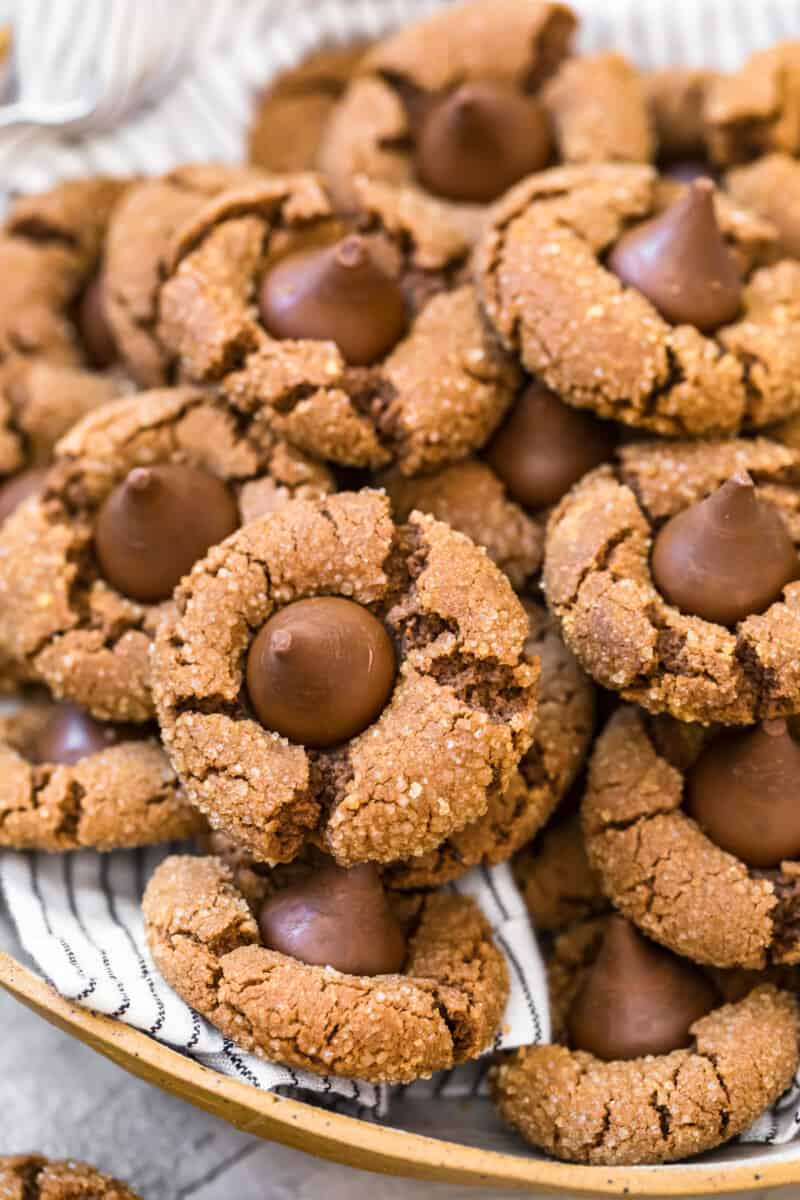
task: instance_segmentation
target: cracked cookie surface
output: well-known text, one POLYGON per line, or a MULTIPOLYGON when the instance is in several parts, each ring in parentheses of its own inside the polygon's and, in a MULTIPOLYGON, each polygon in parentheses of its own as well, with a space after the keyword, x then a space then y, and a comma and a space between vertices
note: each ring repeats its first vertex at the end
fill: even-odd
POLYGON ((379 480, 390 496, 397 519, 403 522, 415 508, 444 522, 486 549, 489 556, 509 578, 516 591, 520 591, 540 571, 546 521, 544 512, 530 513, 512 499, 503 483, 488 464, 472 458, 429 474, 407 478, 397 471, 386 473, 379 480))
MULTIPOLYGON (((666 1054, 623 1061, 603 1061, 591 1054, 556 1044, 523 1048, 494 1067, 490 1079, 492 1094, 501 1116, 528 1141, 562 1160, 605 1165, 644 1164, 677 1161, 723 1144, 744 1131, 789 1086, 798 1063, 798 1009, 795 997, 768 984, 753 987, 742 999, 716 1008, 691 1026, 692 1046, 666 1054)), ((580 954, 564 964, 573 977, 583 964, 580 954)))
POLYGON ((448 838, 434 851, 403 863, 388 866, 383 873, 384 881, 393 888, 428 888, 449 882, 480 862, 491 866, 507 860, 544 825, 575 779, 586 758, 593 729, 595 710, 594 688, 560 638, 551 618, 541 606, 523 597, 530 627, 525 652, 531 664, 540 663, 536 710, 531 725, 532 743, 524 754, 505 794, 493 796, 484 816, 448 838))
POLYGON ((379 468, 395 462, 408 475, 462 458, 486 442, 510 404, 519 379, 516 370, 481 323, 472 285, 464 280, 470 240, 441 204, 424 196, 366 180, 357 181, 358 209, 346 218, 337 212, 322 181, 312 174, 274 178, 254 187, 224 193, 183 225, 175 238, 159 299, 158 337, 184 379, 218 382, 237 404, 268 414, 274 430, 308 453, 347 466, 379 468), (331 244, 352 231, 359 234, 382 269, 402 290, 410 324, 397 344, 369 367, 349 366, 334 341, 272 338, 257 317, 256 295, 265 271, 288 254, 311 246, 331 244))
POLYGON ((92 848, 103 851, 147 845, 193 836, 202 830, 205 822, 189 805, 156 733, 147 737, 132 730, 114 743, 71 764, 31 761, 29 748, 48 721, 53 706, 47 701, 23 700, 17 713, 0 719, 0 846, 53 852, 92 848))
POLYGON ((363 861, 390 862, 433 851, 446 837, 481 817, 495 798, 506 793, 520 759, 530 744, 537 672, 522 656, 529 623, 507 580, 479 548, 444 525, 417 512, 404 527, 393 524, 386 495, 366 490, 315 501, 295 501, 274 515, 250 523, 207 556, 175 592, 176 611, 159 628, 154 657, 154 690, 162 734, 191 800, 207 815, 213 827, 229 834, 263 862, 289 861, 310 838, 318 839, 341 866, 363 861), (254 635, 273 613, 298 600, 320 595, 345 597, 365 607, 383 623, 395 646, 398 674, 387 706, 363 732, 331 750, 313 750, 280 737, 251 717, 243 687, 245 659, 254 635))
POLYGON ((219 164, 186 164, 159 178, 143 180, 132 185, 114 212, 107 234, 104 269, 106 310, 120 355, 133 376, 142 387, 155 387, 170 382, 170 358, 156 337, 159 287, 166 272, 172 240, 177 230, 214 196, 227 189, 256 183, 266 175, 257 167, 231 166, 219 164))
POLYGON ((777 232, 770 223, 740 208, 721 192, 715 199, 717 219, 726 242, 742 268, 744 280, 741 315, 710 338, 689 325, 670 325, 638 290, 625 286, 604 264, 604 255, 630 225, 664 209, 676 192, 674 183, 666 188, 652 168, 642 166, 559 167, 536 175, 513 188, 493 209, 476 253, 476 277, 482 308, 506 348, 569 404, 668 436, 708 436, 734 433, 742 427, 761 427, 790 415, 800 407, 797 352, 799 264, 791 260, 772 263, 777 232))
POLYGON ((756 870, 714 844, 683 808, 684 774, 712 734, 700 730, 694 754, 677 759, 645 713, 626 705, 614 715, 594 745, 582 811, 587 856, 611 901, 649 936, 685 957, 721 968, 738 967, 761 969, 767 965, 800 963, 800 938, 798 934, 799 868, 797 863, 783 863, 777 870, 756 870))
POLYGON ((139 1200, 123 1183, 102 1174, 87 1164, 73 1160, 49 1160, 40 1155, 29 1154, 12 1156, 0 1156, 0 1200, 139 1200))
POLYGON ((93 542, 94 519, 104 500, 133 467, 167 463, 190 464, 226 481, 235 492, 242 521, 275 508, 295 494, 317 496, 334 486, 327 471, 277 440, 254 415, 237 412, 234 406, 207 390, 184 388, 156 390, 113 402, 90 414, 63 439, 42 495, 20 507, 3 525, 0 541, 0 644, 9 656, 47 684, 56 696, 70 699, 104 720, 145 721, 154 715, 150 686, 150 646, 153 633, 168 604, 141 604, 126 598, 102 578, 93 542))
POLYGON ((765 437, 715 442, 634 443, 618 450, 616 466, 602 467, 586 476, 554 510, 548 528, 543 579, 549 607, 558 618, 564 638, 586 670, 600 683, 653 712, 667 712, 685 722, 743 724, 800 711, 800 583, 787 584, 780 599, 761 614, 749 616, 732 629, 681 612, 665 600, 654 584, 650 564, 651 538, 665 520, 716 490, 737 471, 750 471, 760 496, 775 506, 795 544, 800 544, 800 453, 765 437))
POLYGON ((320 1073, 334 1073, 377 1082, 407 1083, 479 1055, 490 1045, 500 1021, 509 989, 506 963, 492 941, 489 924, 471 898, 442 893, 421 897, 416 905, 401 901, 398 915, 407 927, 408 951, 402 974, 367 977, 345 975, 329 967, 310 966, 263 946, 251 908, 233 882, 229 869, 217 858, 174 857, 166 860, 150 879, 143 901, 146 930, 153 957, 168 982, 185 1000, 243 1048, 263 1057, 320 1073))

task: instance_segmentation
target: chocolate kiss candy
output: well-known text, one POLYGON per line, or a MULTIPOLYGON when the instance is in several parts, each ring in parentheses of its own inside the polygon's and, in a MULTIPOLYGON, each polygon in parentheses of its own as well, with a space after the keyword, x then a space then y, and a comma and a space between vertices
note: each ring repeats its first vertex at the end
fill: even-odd
POLYGON ((556 503, 580 477, 609 458, 617 439, 613 426, 567 406, 542 384, 533 382, 523 391, 506 421, 494 437, 486 453, 487 460, 518 502, 530 509, 538 509, 556 503))
POLYGON ((351 600, 335 597, 321 597, 298 601, 283 608, 267 621, 250 646, 246 671, 247 690, 261 724, 293 741, 311 747, 326 747, 342 743, 366 728, 380 714, 392 690, 396 668, 394 647, 383 625, 365 608, 351 600))
POLYGON ((789 733, 785 719, 766 720, 759 728, 720 736, 703 753, 687 777, 685 809, 698 823, 713 842, 752 867, 767 868, 779 866, 782 861, 800 859, 800 748, 789 733))
POLYGON ((85 288, 79 304, 77 324, 81 338, 92 364, 99 369, 104 369, 112 365, 117 359, 117 350, 114 336, 106 316, 104 297, 104 287, 101 275, 98 272, 85 288))
POLYGON ((655 583, 666 599, 684 612, 730 627, 749 615, 761 613, 780 597, 785 585, 800 575, 800 561, 784 524, 774 506, 759 499, 748 473, 736 474, 708 498, 675 515, 657 534, 652 553, 652 571, 655 583))
POLYGON ((401 926, 389 907, 376 869, 369 863, 346 869, 327 864, 316 869, 305 879, 278 892, 263 904, 258 919, 263 941, 267 947, 311 965, 330 966, 343 973, 360 976, 400 973, 406 956, 405 937, 401 926))
POLYGON ((346 360, 350 365, 369 365, 386 354, 403 335, 406 325, 405 301, 399 285, 379 266, 362 238, 352 235, 331 246, 290 253, 268 271, 261 286, 259 302, 262 321, 267 330, 277 338, 333 340, 346 360))
POLYGON ((717 224, 713 199, 714 187, 710 180, 702 178, 694 181, 682 196, 660 215, 633 228, 620 238, 609 257, 608 266, 621 280, 646 296, 666 320, 676 325, 689 324, 704 332, 710 332, 738 317, 741 300, 741 276, 735 259, 727 247, 717 224))
POLYGON ((40 730, 28 749, 29 758, 35 763, 73 764, 88 756, 99 752, 123 740, 128 734, 128 727, 96 722, 85 710, 66 702, 55 705, 45 725, 40 730))
POLYGON ((628 922, 616 914, 607 919, 601 948, 569 1010, 567 1023, 570 1045, 607 1061, 629 1060, 650 1055, 662 1055, 691 1044, 690 1026, 719 1003, 715 987, 697 968, 646 939, 628 922))
POLYGON ((417 133, 415 163, 418 179, 429 191, 453 201, 480 204, 490 203, 522 178, 547 166, 551 151, 551 132, 546 111, 536 99, 500 82, 474 81, 463 84, 430 108, 417 133))
POLYGON ((17 507, 30 497, 41 491, 47 474, 47 468, 30 468, 11 477, 0 485, 0 524, 15 511, 17 507))
POLYGON ((184 465, 168 464, 131 469, 125 480, 112 491, 99 510, 94 531, 97 557, 105 579, 126 596, 141 602, 159 602, 170 597, 177 583, 206 552, 209 548, 232 533, 239 525, 237 506, 225 485, 215 477, 201 470, 184 465))

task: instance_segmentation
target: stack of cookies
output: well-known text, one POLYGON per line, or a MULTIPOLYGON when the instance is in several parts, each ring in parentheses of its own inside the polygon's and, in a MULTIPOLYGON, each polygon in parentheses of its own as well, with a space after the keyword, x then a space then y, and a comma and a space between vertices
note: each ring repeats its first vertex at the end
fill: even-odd
POLYGON ((370 46, 322 54, 275 84, 260 103, 247 166, 190 164, 154 180, 78 180, 15 203, 0 240, 8 296, 0 327, 0 682, 20 703, 0 727, 0 845, 20 850, 122 849, 194 836, 198 852, 164 859, 142 901, 152 957, 184 1000, 246 1050, 311 1072, 406 1084, 490 1051, 509 995, 507 964, 477 903, 448 886, 469 870, 510 861, 548 956, 555 1041, 498 1057, 490 1084, 500 1114, 532 1144, 566 1160, 603 1164, 661 1162, 692 1156, 739 1135, 787 1089, 797 1068, 800 929, 800 225, 800 43, 775 46, 731 76, 678 69, 644 75, 618 54, 574 55, 575 15, 548 0, 470 0, 370 46))

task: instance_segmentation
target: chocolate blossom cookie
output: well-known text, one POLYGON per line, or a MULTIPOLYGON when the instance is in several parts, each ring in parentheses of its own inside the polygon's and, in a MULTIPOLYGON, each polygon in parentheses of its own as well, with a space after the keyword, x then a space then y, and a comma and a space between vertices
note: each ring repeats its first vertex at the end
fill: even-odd
POLYGON ((103 850, 133 847, 188 837, 200 831, 203 819, 190 807, 153 729, 99 723, 74 705, 36 698, 24 698, 15 714, 0 719, 0 846, 51 851, 65 851, 88 847, 103 850))
POLYGON ((0 1197, 4 1200, 137 1200, 136 1195, 122 1183, 99 1172, 87 1164, 74 1160, 56 1161, 34 1154, 9 1156, 0 1156, 0 1197))
POLYGON ((715 442, 633 443, 618 450, 616 465, 601 467, 584 478, 553 511, 548 530, 543 578, 548 605, 559 621, 564 640, 595 681, 653 712, 667 712, 684 722, 739 724, 800 712, 800 561, 796 552, 800 537, 800 455, 790 447, 762 438, 715 442))
POLYGON ((778 718, 745 728, 702 730, 692 754, 675 756, 673 739, 664 740, 664 727, 634 708, 625 705, 613 717, 595 744, 582 812, 588 857, 610 899, 648 935, 693 960, 723 968, 738 966, 758 970, 769 964, 799 963, 798 908, 800 901, 800 827, 797 820, 800 755, 794 722, 778 718))
POLYGON ((482 816, 496 796, 504 794, 530 741, 537 672, 523 657, 528 619, 505 578, 478 547, 436 520, 415 513, 404 527, 393 524, 386 495, 368 490, 313 501, 297 500, 275 514, 252 522, 199 563, 175 594, 176 612, 158 631, 154 663, 154 691, 164 740, 191 799, 215 828, 227 833, 261 862, 289 861, 310 838, 318 840, 339 863, 390 862, 433 851, 446 837, 482 816))
POLYGON ((703 436, 733 433, 743 427, 760 427, 790 415, 800 407, 797 291, 800 284, 800 265, 790 259, 758 268, 774 254, 775 227, 735 205, 703 178, 682 189, 664 183, 650 167, 612 165, 554 169, 523 182, 495 206, 477 253, 477 277, 482 308, 508 350, 569 404, 666 435, 703 436))
POLYGON ((373 1082, 407 1083, 475 1057, 490 1046, 498 1028, 509 991, 506 963, 492 940, 488 923, 473 900, 453 893, 401 898, 384 893, 375 869, 367 864, 346 870, 328 862, 294 870, 295 881, 277 885, 255 914, 233 882, 229 869, 217 858, 169 857, 148 883, 143 902, 146 931, 153 957, 168 982, 189 1004, 245 1049, 263 1057, 317 1073, 350 1075, 373 1082))
POLYGON ((354 182, 361 175, 398 185, 411 185, 471 213, 476 233, 484 206, 526 176, 558 161, 648 161, 655 150, 643 86, 637 71, 618 54, 608 53, 566 59, 576 22, 568 7, 539 0, 475 0, 433 14, 380 41, 361 59, 354 78, 330 118, 319 148, 318 165, 330 180, 338 202, 345 206, 352 202, 354 182))
POLYGON ((100 719, 141 722, 153 717, 150 683, 150 641, 179 579, 209 548, 255 514, 273 509, 295 494, 319 495, 333 486, 327 470, 277 441, 258 416, 240 412, 209 390, 178 388, 151 391, 113 402, 88 415, 62 441, 41 495, 20 506, 1 526, 0 540, 0 649, 48 685, 56 697, 70 699, 100 719))
POLYGON ((539 382, 531 381, 518 394, 507 416, 484 450, 483 460, 469 459, 428 474, 406 479, 397 469, 380 477, 401 520, 414 509, 429 513, 461 532, 486 549, 490 557, 507 575, 518 592, 533 582, 541 566, 545 525, 551 507, 586 473, 610 458, 618 436, 615 426, 569 407, 539 382))
POLYGON ((364 180, 358 184, 359 210, 347 218, 337 213, 322 182, 311 174, 274 178, 248 189, 228 192, 211 202, 178 232, 160 295, 158 334, 184 380, 217 381, 236 404, 269 413, 273 429, 308 453, 346 466, 378 468, 395 462, 409 474, 462 458, 485 442, 505 412, 518 382, 517 372, 481 323, 471 284, 463 281, 470 244, 460 227, 435 200, 364 180))
POLYGON ((126 190, 127 181, 98 177, 65 182, 47 192, 18 199, 12 206, 0 239, 0 275, 3 281, 3 302, 0 320, 0 357, 18 354, 73 366, 87 365, 101 370, 112 365, 117 356, 106 313, 103 262, 104 241, 111 215, 126 190))
POLYGON ((563 1160, 603 1165, 644 1164, 676 1161, 722 1145, 741 1133, 788 1088, 798 1064, 798 1005, 794 996, 767 983, 750 988, 738 1001, 726 1003, 714 980, 692 964, 651 943, 622 918, 616 915, 574 927, 558 938, 549 969, 556 1044, 524 1048, 503 1059, 490 1075, 492 1094, 501 1116, 530 1143, 563 1160))

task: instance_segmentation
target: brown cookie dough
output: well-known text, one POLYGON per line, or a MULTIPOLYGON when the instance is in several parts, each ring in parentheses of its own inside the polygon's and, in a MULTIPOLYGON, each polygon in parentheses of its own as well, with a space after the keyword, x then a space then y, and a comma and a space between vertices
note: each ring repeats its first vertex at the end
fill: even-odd
POLYGON ((674 186, 665 189, 650 167, 614 165, 553 169, 523 182, 496 205, 477 252, 477 281, 483 310, 507 349, 566 402, 664 435, 703 436, 734 433, 743 426, 760 427, 792 414, 800 406, 797 291, 800 284, 800 265, 790 260, 755 269, 772 256, 776 232, 770 223, 735 206, 723 193, 714 197, 718 224, 744 273, 741 316, 709 337, 691 325, 670 325, 638 290, 625 286, 604 264, 604 255, 630 225, 661 211, 674 196, 674 186))
MULTIPOLYGON (((788 1087, 798 1064, 798 1009, 795 997, 766 983, 750 988, 740 1000, 718 1006, 691 1026, 692 1044, 685 1049, 622 1061, 604 1061, 590 1053, 558 1044, 522 1048, 502 1060, 490 1077, 492 1094, 501 1116, 530 1143, 563 1160, 608 1165, 643 1164, 676 1161, 723 1144, 740 1134, 788 1087)), ((586 922, 558 938, 549 969, 556 1027, 580 983, 584 971, 597 952, 601 922, 586 922)))
POLYGON ((256 110, 248 136, 248 157, 252 163, 267 170, 279 173, 311 169, 315 166, 318 150, 328 119, 346 88, 367 46, 364 41, 340 46, 326 47, 309 55, 297 66, 281 73, 257 100, 256 110))
POLYGON ((154 715, 150 686, 150 646, 154 630, 168 604, 137 603, 122 594, 103 579, 93 539, 95 520, 105 499, 133 468, 177 463, 203 469, 233 488, 242 521, 275 508, 294 495, 318 496, 333 487, 328 471, 276 440, 256 414, 245 413, 209 390, 178 388, 151 391, 114 402, 86 416, 59 445, 56 461, 40 497, 22 506, 1 526, 0 545, 0 649, 44 680, 56 696, 72 700, 103 720, 144 721, 154 715))
POLYGON ((91 751, 74 763, 43 761, 36 751, 53 715, 53 704, 46 700, 25 700, 15 714, 0 719, 0 846, 49 851, 66 851, 89 847, 102 851, 146 845, 192 836, 204 827, 202 819, 188 804, 156 734, 127 727, 109 727, 107 748, 86 747, 91 751))
POLYGON ((328 192, 315 175, 274 178, 250 189, 228 192, 205 206, 176 236, 165 280, 160 290, 158 336, 186 379, 218 381, 235 402, 269 415, 274 430, 305 451, 343 465, 376 468, 395 462, 408 474, 462 458, 485 442, 509 406, 519 375, 482 326, 471 285, 461 282, 469 249, 468 239, 440 204, 421 195, 365 181, 358 183, 358 212, 345 219, 335 212, 328 192), (333 341, 274 338, 258 319, 254 301, 265 272, 292 252, 332 244, 348 233, 358 233, 382 269, 402 290, 410 319, 406 333, 371 366, 349 366, 333 341))
POLYGON ((646 74, 643 79, 651 121, 654 128, 660 161, 666 164, 683 161, 703 161, 706 156, 706 125, 703 112, 706 96, 716 77, 716 73, 706 68, 669 67, 646 74))
POLYGON ((490 927, 474 902, 464 896, 442 893, 421 897, 414 907, 404 902, 396 914, 405 919, 408 948, 402 974, 369 976, 345 975, 329 967, 310 966, 264 946, 250 906, 234 884, 229 870, 218 858, 172 857, 162 864, 148 883, 143 902, 148 941, 155 960, 168 982, 185 1000, 243 1048, 262 1057, 320 1073, 342 1074, 377 1082, 407 1083, 476 1056, 489 1046, 498 1027, 508 993, 507 966, 491 939, 490 927))
POLYGON ((100 1173, 87 1164, 75 1160, 51 1161, 39 1155, 0 1156, 0 1200, 138 1200, 124 1184, 100 1173))
POLYGON ((127 181, 96 177, 63 182, 48 192, 19 199, 12 206, 0 238, 0 278, 2 282, 2 315, 0 319, 0 359, 14 354, 77 367, 91 361, 89 349, 81 340, 79 309, 81 294, 100 268, 107 227, 112 214, 127 186, 127 181))
POLYGON ((723 167, 775 151, 794 155, 800 152, 800 41, 786 41, 752 55, 739 71, 718 75, 706 92, 704 110, 708 146, 713 160, 723 167))
POLYGON ((507 575, 515 589, 519 591, 538 574, 542 562, 545 522, 544 513, 528 513, 510 498, 504 485, 489 465, 477 459, 468 459, 430 474, 406 478, 397 470, 381 475, 380 482, 387 488, 397 520, 404 522, 415 508, 446 523, 486 549, 489 556, 507 575))
POLYGON ((543 100, 552 117, 559 159, 566 163, 649 162, 654 156, 656 143, 648 109, 642 75, 626 58, 614 51, 567 59, 543 90, 543 100))
POLYGON ((767 154, 748 164, 732 168, 725 176, 725 187, 735 200, 771 222, 778 231, 777 252, 792 258, 800 258, 800 163, 796 158, 784 153, 777 152, 767 154))
POLYGON ((786 585, 782 600, 729 628, 684 613, 666 601, 654 583, 649 559, 654 532, 670 517, 712 493, 738 471, 750 471, 759 495, 777 508, 795 545, 800 544, 800 453, 774 441, 758 438, 720 442, 634 443, 618 450, 616 466, 602 467, 585 477, 553 512, 548 529, 543 579, 549 607, 559 620, 564 639, 594 680, 653 712, 666 712, 685 722, 741 724, 800 711, 800 583, 786 585))
POLYGON ((493 796, 483 817, 448 838, 431 853, 385 868, 384 878, 393 888, 417 888, 437 886, 455 878, 480 862, 492 865, 505 861, 543 826, 574 781, 587 756, 594 723, 595 707, 594 689, 556 632, 554 622, 540 605, 524 599, 530 626, 525 652, 531 665, 540 664, 536 712, 531 724, 532 740, 505 794, 493 796))
POLYGON ((170 359, 156 337, 159 285, 166 272, 172 240, 176 230, 214 196, 229 188, 245 186, 264 178, 266 173, 256 167, 232 166, 217 164, 193 164, 179 167, 160 178, 144 180, 132 185, 114 212, 107 234, 104 273, 107 315, 123 362, 141 386, 151 388, 170 381, 170 359))
POLYGON ((696 753, 677 764, 647 716, 627 705, 615 714, 595 744, 582 809, 587 855, 612 902, 651 937, 688 958, 722 968, 739 967, 762 969, 767 963, 791 964, 800 962, 798 863, 784 863, 779 870, 756 870, 714 844, 683 808, 685 771, 696 759, 702 745, 698 739, 696 753))
POLYGON ((433 851, 446 837, 481 817, 495 798, 507 791, 520 758, 529 747, 537 671, 522 658, 528 619, 504 576, 472 542, 429 517, 414 513, 406 526, 393 525, 386 495, 366 490, 314 502, 298 500, 270 517, 252 522, 206 557, 176 591, 176 612, 159 630, 154 661, 155 696, 164 738, 192 802, 207 814, 213 827, 229 833, 258 859, 267 862, 289 861, 312 836, 343 866, 365 861, 388 862, 433 851), (278 736, 251 716, 243 697, 245 659, 254 635, 274 613, 299 600, 318 595, 348 598, 379 619, 394 643, 398 674, 387 705, 364 731, 332 749, 314 749, 278 736))
POLYGON ((514 875, 537 933, 551 933, 606 909, 609 904, 601 889, 599 876, 590 866, 586 853, 579 815, 574 813, 566 819, 556 819, 529 845, 520 850, 513 860, 514 875))

